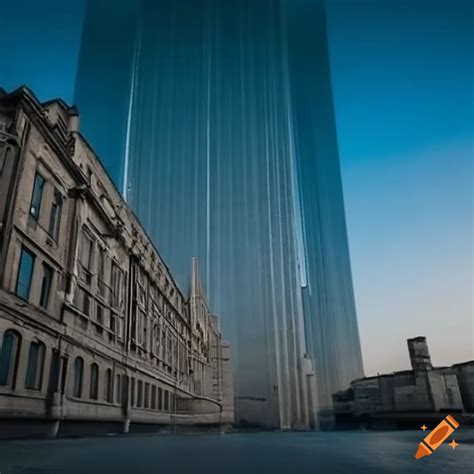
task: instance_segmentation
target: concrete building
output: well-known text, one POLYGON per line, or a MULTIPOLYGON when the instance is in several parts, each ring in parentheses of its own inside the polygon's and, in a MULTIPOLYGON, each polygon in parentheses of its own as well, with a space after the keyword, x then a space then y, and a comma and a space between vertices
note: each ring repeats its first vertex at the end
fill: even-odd
POLYGON ((56 435, 81 432, 127 432, 135 430, 179 429, 184 426, 224 427, 233 423, 233 393, 229 344, 222 342, 217 318, 211 315, 201 286, 197 260, 192 261, 192 279, 189 295, 183 295, 157 250, 115 187, 92 149, 78 130, 79 118, 77 110, 59 99, 41 104, 29 90, 23 87, 11 93, 0 92, 0 436, 33 435, 56 435))
POLYGON ((338 392, 333 395, 333 399, 336 417, 336 421, 366 420, 379 418, 384 419, 400 419, 404 414, 408 417, 422 414, 451 412, 455 413, 466 412, 473 412, 474 376, 474 361, 449 367, 433 368, 427 344, 425 337, 417 337, 407 340, 412 369, 393 373, 380 375, 354 380, 348 390, 338 392))
POLYGON ((453 365, 452 369, 455 373, 457 377, 459 386, 464 407, 467 412, 474 413, 474 361, 469 361, 467 362, 453 365))

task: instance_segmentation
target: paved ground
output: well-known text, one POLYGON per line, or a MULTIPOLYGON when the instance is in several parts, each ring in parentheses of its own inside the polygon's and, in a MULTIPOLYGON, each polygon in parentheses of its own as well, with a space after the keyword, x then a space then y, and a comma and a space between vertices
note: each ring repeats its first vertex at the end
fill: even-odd
POLYGON ((421 474, 474 474, 474 430, 460 429, 455 438, 461 445, 454 451, 446 443, 431 457, 416 461, 414 457, 418 442, 423 436, 421 431, 389 432, 271 433, 187 436, 140 436, 76 439, 50 441, 0 442, 0 474, 123 474, 181 473, 232 474, 347 474, 382 474, 386 473, 421 474))

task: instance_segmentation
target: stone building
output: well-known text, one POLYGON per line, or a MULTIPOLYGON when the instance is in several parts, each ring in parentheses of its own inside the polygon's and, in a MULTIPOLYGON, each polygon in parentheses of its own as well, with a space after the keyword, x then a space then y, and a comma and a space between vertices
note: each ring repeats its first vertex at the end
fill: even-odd
POLYGON ((223 427, 233 423, 233 391, 229 345, 221 340, 217 318, 211 315, 201 287, 197 260, 193 260, 190 296, 183 294, 151 241, 116 189, 94 152, 79 131, 79 112, 58 99, 41 104, 29 89, 23 87, 11 93, 0 90, 0 430, 3 437, 27 434, 53 436, 70 433, 128 432, 132 430, 184 429, 185 425, 223 427))
POLYGON ((407 340, 412 369, 393 373, 367 377, 353 381, 349 389, 334 394, 333 398, 336 420, 343 421, 377 418, 388 419, 392 418, 396 419, 404 415, 409 417, 414 414, 442 413, 447 411, 455 413, 468 412, 473 412, 474 400, 474 360, 451 367, 433 368, 427 344, 425 337, 417 337, 407 340))

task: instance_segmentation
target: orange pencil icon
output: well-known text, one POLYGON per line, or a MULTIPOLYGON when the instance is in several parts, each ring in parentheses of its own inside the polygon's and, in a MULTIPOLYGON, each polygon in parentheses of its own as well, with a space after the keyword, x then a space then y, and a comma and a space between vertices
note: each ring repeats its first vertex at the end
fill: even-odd
POLYGON ((419 445, 415 457, 417 459, 430 455, 459 427, 459 423, 449 414, 445 419, 440 422, 433 431, 431 431, 419 445))

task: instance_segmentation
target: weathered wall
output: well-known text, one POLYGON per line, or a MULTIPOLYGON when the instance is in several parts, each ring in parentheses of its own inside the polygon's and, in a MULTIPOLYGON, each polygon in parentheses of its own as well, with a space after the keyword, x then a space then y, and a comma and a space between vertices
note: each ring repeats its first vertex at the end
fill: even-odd
MULTIPOLYGON (((7 143, 14 152, 5 155, 5 146, 0 146, 0 158, 9 158, 0 175, 15 193, 2 209, 4 220, 1 228, 0 259, 3 263, 0 284, 0 374, 7 374, 0 381, 0 417, 43 420, 44 424, 32 425, 31 434, 40 426, 46 427, 44 434, 54 435, 61 431, 60 422, 105 423, 126 432, 138 424, 161 425, 197 425, 222 424, 224 374, 221 359, 221 341, 217 322, 203 303, 196 315, 136 217, 126 205, 89 145, 77 131, 76 111, 59 100, 41 105, 28 89, 21 89, 0 99, 0 122, 7 123, 7 130, 0 131, 0 145, 7 143), (31 257, 31 264, 24 266, 25 250, 31 257)), ((227 424, 233 416, 233 404, 226 400, 227 424)))

